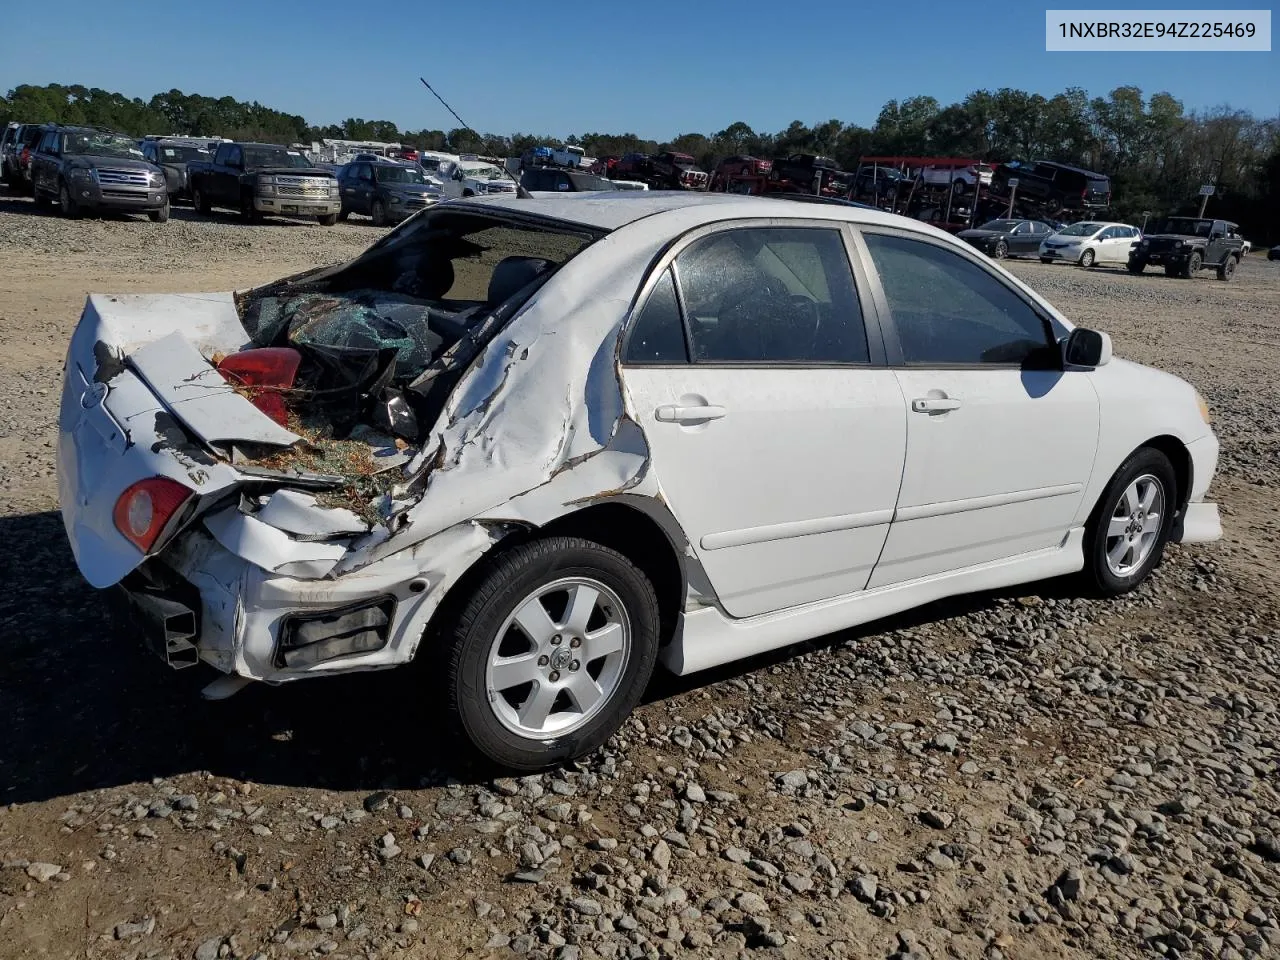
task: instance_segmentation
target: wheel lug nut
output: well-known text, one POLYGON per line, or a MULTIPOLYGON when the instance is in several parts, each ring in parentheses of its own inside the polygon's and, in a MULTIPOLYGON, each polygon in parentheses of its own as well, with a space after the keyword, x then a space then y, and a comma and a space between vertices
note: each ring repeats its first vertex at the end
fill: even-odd
POLYGON ((561 643, 562 639, 561 635, 554 635, 551 641, 553 645, 558 645, 561 643))
POLYGON ((538 658, 538 666, 546 666, 549 662, 549 657, 543 655, 538 658))
POLYGON ((577 660, 573 660, 570 665, 570 671, 577 671, 580 667, 580 662, 577 660))
POLYGON ((554 682, 560 680, 560 673, 553 670, 549 676, 550 681, 554 682))
POLYGON ((571 639, 570 644, 571 648, 576 648, 580 647, 582 643, 582 639, 579 637, 575 637, 571 639))

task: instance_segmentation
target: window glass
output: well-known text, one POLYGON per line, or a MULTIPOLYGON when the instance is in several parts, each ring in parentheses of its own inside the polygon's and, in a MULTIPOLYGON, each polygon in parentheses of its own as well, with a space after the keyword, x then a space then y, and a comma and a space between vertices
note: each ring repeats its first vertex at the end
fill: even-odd
POLYGON ((1047 233, 1051 232, 1050 227, 1045 223, 1037 221, 1032 224, 1032 231, 1035 233, 1047 233))
POLYGON ((647 300, 632 324, 625 352, 625 362, 636 364, 683 364, 688 362, 684 332, 674 284, 670 268, 667 268, 651 291, 647 300))
POLYGON ((843 240, 838 230, 797 228, 744 228, 719 232, 692 243, 675 262, 695 361, 762 363, 866 363, 869 359, 867 338, 843 240))
POLYGON ((865 239, 878 272, 907 364, 1025 363, 1050 343, 1042 319, 1018 296, 1002 282, 961 255, 930 243, 891 235, 867 234, 865 239))

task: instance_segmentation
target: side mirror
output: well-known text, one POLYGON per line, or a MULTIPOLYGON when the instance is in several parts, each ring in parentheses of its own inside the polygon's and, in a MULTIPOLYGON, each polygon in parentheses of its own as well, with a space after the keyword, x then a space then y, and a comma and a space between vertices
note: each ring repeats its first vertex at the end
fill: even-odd
POLYGON ((1082 328, 1074 328, 1066 340, 1064 347, 1064 359, 1066 366, 1097 367, 1107 364, 1112 356, 1112 343, 1108 334, 1082 328))

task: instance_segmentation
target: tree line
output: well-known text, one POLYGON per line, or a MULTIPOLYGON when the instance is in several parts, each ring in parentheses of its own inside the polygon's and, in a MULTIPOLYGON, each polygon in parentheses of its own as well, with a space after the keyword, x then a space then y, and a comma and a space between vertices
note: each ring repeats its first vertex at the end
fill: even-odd
MULTIPOLYGON (((863 157, 877 155, 956 156, 992 161, 1048 159, 1083 166, 1112 176, 1115 201, 1114 216, 1137 223, 1146 210, 1155 215, 1196 209, 1199 185, 1211 182, 1218 187, 1209 212, 1239 222, 1246 234, 1260 240, 1280 240, 1280 118, 1265 119, 1225 106, 1206 111, 1191 111, 1169 93, 1144 94, 1137 86, 1122 86, 1101 97, 1075 87, 1050 97, 1011 88, 973 91, 961 101, 944 106, 928 95, 887 102, 870 128, 833 119, 809 125, 797 120, 777 133, 759 132, 740 120, 715 133, 683 133, 664 143, 627 133, 590 132, 567 137, 564 142, 580 145, 591 157, 671 149, 690 154, 707 170, 729 155, 748 154, 768 157, 800 152, 826 155, 850 169, 863 157)), ((559 143, 561 138, 530 134, 480 134, 464 129, 402 130, 392 121, 355 118, 322 127, 258 103, 184 93, 175 89, 144 100, 97 88, 52 84, 45 86, 19 85, 0 100, 0 121, 83 123, 108 127, 127 134, 191 134, 288 143, 330 138, 400 142, 420 148, 510 157, 541 143, 559 143)))

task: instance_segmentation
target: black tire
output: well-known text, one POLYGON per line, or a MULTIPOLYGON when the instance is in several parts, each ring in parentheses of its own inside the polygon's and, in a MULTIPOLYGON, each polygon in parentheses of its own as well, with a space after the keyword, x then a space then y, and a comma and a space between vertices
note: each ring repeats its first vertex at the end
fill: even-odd
POLYGON ((1005 259, 1008 255, 1008 243, 1002 239, 998 241, 993 249, 993 258, 999 260, 1005 259))
POLYGON ((1128 272, 1135 275, 1139 275, 1144 272, 1146 265, 1144 262, 1136 261, 1129 261, 1127 265, 1128 272))
POLYGON ((148 211, 148 217, 153 222, 159 223, 168 222, 170 215, 170 203, 166 200, 164 206, 157 210, 148 211))
POLYGON ((1040 262, 1044 264, 1050 264, 1054 262, 1052 258, 1044 257, 1040 257, 1040 262))
POLYGON ((463 190, 462 197, 467 198, 474 197, 475 195, 474 191, 468 188, 463 190))
POLYGON ((59 187, 58 203, 61 214, 68 219, 78 219, 80 216, 80 210, 79 206, 71 196, 68 188, 65 182, 60 182, 59 187))
POLYGON ((1177 498, 1175 473, 1167 455, 1151 447, 1142 447, 1133 453, 1118 469, 1097 503, 1087 524, 1084 542, 1085 565, 1082 573, 1086 586, 1092 591, 1105 596, 1114 596, 1134 590, 1159 564, 1171 530, 1174 512, 1181 506, 1177 498), (1160 484, 1164 501, 1157 538, 1145 559, 1125 576, 1113 571, 1107 560, 1108 542, 1107 530, 1127 488, 1137 479, 1145 476, 1154 477, 1160 484))
POLYGON ((456 616, 446 619, 441 639, 448 652, 445 699, 450 724, 485 760, 511 770, 536 771, 586 755, 599 747, 614 733, 639 702, 655 666, 659 643, 659 612, 656 594, 648 578, 622 554, 585 539, 560 537, 523 543, 486 561, 468 597, 462 598, 456 616), (486 675, 489 653, 500 627, 532 590, 562 578, 575 576, 595 579, 616 593, 631 624, 631 650, 608 700, 581 727, 563 736, 542 740, 519 735, 502 724, 489 700, 486 675))
POLYGON ((1217 280, 1225 282, 1230 281, 1234 275, 1237 263, 1235 256, 1228 256, 1224 262, 1217 267, 1217 280))
POLYGON ((1079 260, 1079 265, 1083 268, 1087 269, 1092 268, 1096 260, 1096 255, 1092 249, 1084 249, 1079 260))
POLYGON ((339 215, 337 213, 318 217, 318 221, 321 226, 329 227, 333 226, 337 223, 339 215))
POLYGON ((338 221, 342 222, 346 222, 349 216, 349 211, 342 209, 337 215, 338 221))
POLYGON ((52 201, 39 190, 35 190, 32 195, 34 204, 37 209, 41 211, 48 211, 52 205, 52 201))
POLYGON ((205 216, 210 215, 212 208, 210 202, 203 192, 197 187, 192 187, 192 204, 195 211, 199 214, 205 216))
POLYGON ((1194 252, 1190 255, 1183 272, 1183 276, 1187 278, 1193 277, 1200 271, 1202 264, 1202 255, 1198 252, 1194 252))
POLYGON ((375 199, 371 205, 370 209, 372 222, 375 227, 383 227, 387 225, 387 221, 385 204, 381 200, 375 199))
POLYGON ((1166 265, 1164 268, 1164 272, 1166 276, 1176 278, 1181 276, 1183 271, 1181 267, 1176 265, 1166 265))
POLYGON ((262 216, 255 208, 252 194, 246 192, 241 195, 240 213, 243 220, 247 223, 252 224, 256 224, 261 222, 262 216))

